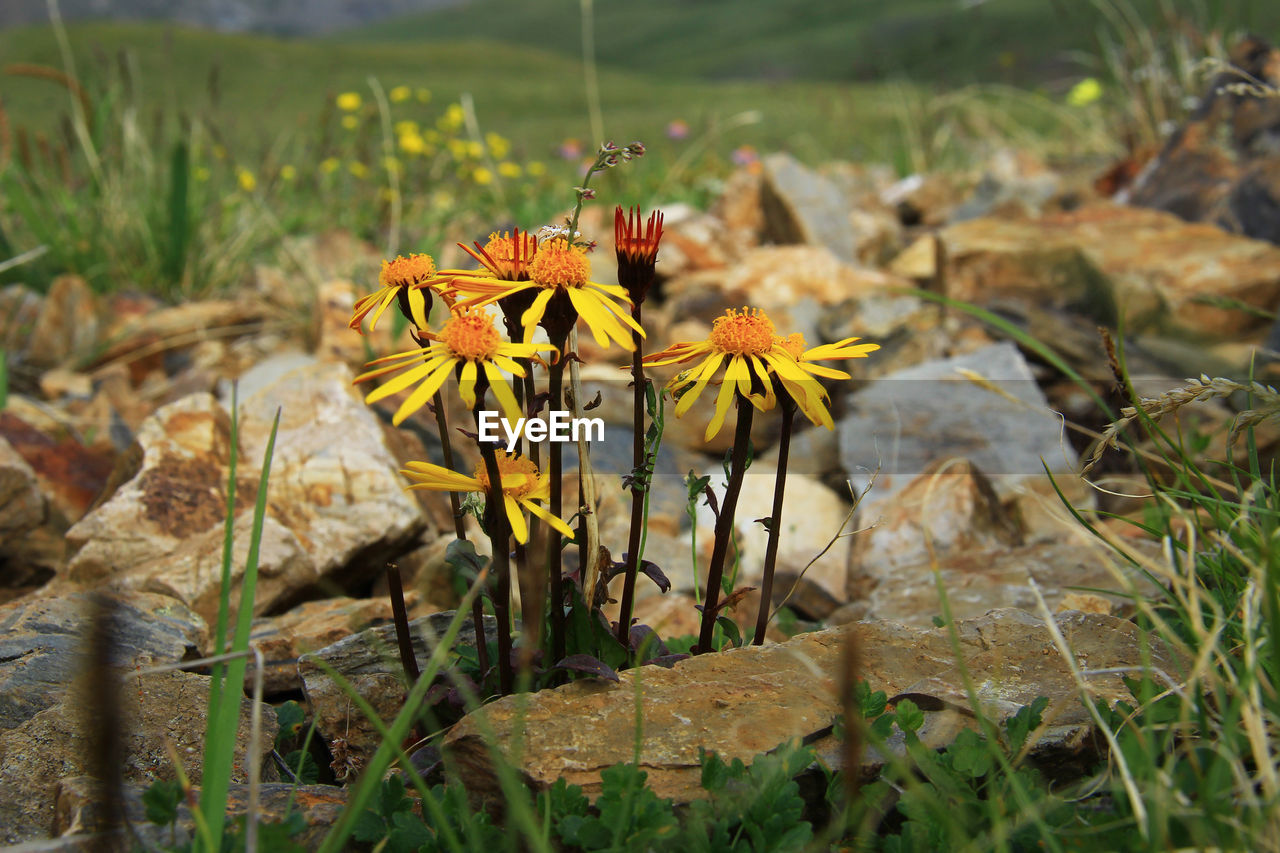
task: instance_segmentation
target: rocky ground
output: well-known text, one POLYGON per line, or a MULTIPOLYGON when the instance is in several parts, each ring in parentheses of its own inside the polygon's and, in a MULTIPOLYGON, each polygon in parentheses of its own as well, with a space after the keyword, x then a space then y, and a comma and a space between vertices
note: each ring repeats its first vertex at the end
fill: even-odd
MULTIPOLYGON (((972 176, 923 175, 895 181, 886 171, 836 163, 815 172, 780 153, 733 177, 710 212, 668 206, 657 291, 646 306, 647 351, 705 336, 723 309, 753 304, 812 345, 856 334, 883 346, 832 391, 837 429, 801 431, 792 450, 777 587, 802 627, 825 627, 790 641, 775 625, 769 645, 624 674, 622 684, 579 682, 537 695, 526 717, 524 772, 538 786, 564 775, 591 791, 601 768, 631 758, 632 730, 605 723, 633 713, 634 677, 643 679, 644 759, 662 796, 696 796, 699 745, 746 759, 798 734, 820 739, 838 710, 839 650, 852 632, 871 688, 913 697, 929 714, 926 736, 940 745, 973 720, 946 631, 937 627, 936 568, 961 631, 963 661, 1000 718, 1042 694, 1052 699, 1053 727, 1037 749, 1068 756, 1088 744, 1090 725, 1045 617, 1095 670, 1137 663, 1139 651, 1126 597, 1151 593, 1146 581, 1070 518, 1048 477, 1083 511, 1140 512, 1141 481, 1114 464, 1085 482, 1074 472, 1103 419, 1091 399, 1044 355, 1048 351, 1118 405, 1099 327, 1125 318, 1127 364, 1143 393, 1158 393, 1201 373, 1245 376, 1269 331, 1261 313, 1280 307, 1280 233, 1265 226, 1278 191, 1274 156, 1186 132, 1146 166, 1117 170, 1097 187, 1088 173, 1061 173, 1016 152, 998 152, 972 176), (927 301, 915 289, 976 303, 1043 344, 1040 352, 964 312, 927 301), (1222 167, 1206 174, 1169 167, 1195 145, 1222 167), (582 720, 567 745, 557 720, 582 720)), ((44 297, 16 285, 0 291, 0 338, 9 357, 10 393, 0 419, 0 838, 9 843, 94 827, 88 745, 95 703, 83 692, 91 592, 105 591, 118 603, 113 665, 125 674, 208 655, 218 599, 234 380, 240 405, 235 564, 242 571, 260 466, 273 416, 281 411, 262 546, 255 640, 267 659, 267 700, 306 699, 327 745, 341 739, 356 767, 378 740, 315 661, 337 666, 388 719, 402 700, 384 580, 388 561, 404 572, 422 654, 457 597, 443 557, 453 529, 444 497, 403 490, 398 468, 409 459, 439 458, 433 424, 389 425, 395 402, 366 407, 351 381, 368 357, 408 347, 385 322, 366 340, 347 330, 352 303, 375 282, 379 252, 339 232, 294 242, 280 266, 261 266, 237 297, 172 306, 133 293, 96 297, 78 277, 63 277, 44 297)), ((644 588, 637 616, 666 637, 696 632, 692 552, 705 567, 712 541, 709 509, 686 513, 685 472, 718 474, 733 429, 701 442, 709 407, 668 423, 655 480, 646 553, 675 583, 666 595, 644 588)), ((124 779, 134 787, 174 775, 174 759, 197 784, 209 677, 201 669, 137 675, 124 690, 124 779)), ((595 451, 605 545, 624 550, 629 500, 618 479, 631 466, 625 354, 583 343, 587 397, 599 389, 609 437, 595 451)), ((761 416, 738 516, 740 585, 760 577, 776 454, 777 420, 761 416)), ((481 791, 492 788, 474 721, 463 720, 447 739, 481 791)), ((1183 412, 1181 428, 1202 432, 1221 453, 1232 412, 1209 403, 1183 412)), ((331 786, 310 792, 308 820, 330 821, 343 792, 331 786)), ((1131 526, 1101 520, 1101 530, 1158 560, 1159 544, 1132 541, 1131 526)), ((606 210, 587 208, 582 231, 606 242, 606 210)), ((1096 697, 1122 697, 1118 675, 1089 684, 1096 697)), ((594 255, 596 281, 613 280, 608 247, 594 255)), ((489 709, 500 734, 511 721, 507 700, 489 709)), ((755 617, 750 599, 738 609, 744 625, 755 617)))

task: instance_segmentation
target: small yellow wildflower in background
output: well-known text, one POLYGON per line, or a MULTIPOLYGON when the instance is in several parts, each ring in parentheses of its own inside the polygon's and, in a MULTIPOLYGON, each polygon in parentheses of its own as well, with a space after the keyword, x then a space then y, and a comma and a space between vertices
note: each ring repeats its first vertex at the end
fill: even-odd
POLYGON ((522 171, 519 165, 510 161, 503 161, 497 165, 498 174, 505 178, 511 179, 520 178, 522 171))
POLYGON ((488 147, 490 152, 495 159, 504 159, 510 152, 510 141, 495 132, 490 132, 485 135, 485 142, 488 147))
POLYGON ((480 185, 487 185, 493 182, 493 173, 485 167, 478 167, 473 171, 472 176, 473 181, 480 185))
POLYGON ((398 144, 401 151, 409 155, 418 155, 424 153, 427 146, 423 137, 415 132, 399 135, 398 144))
POLYGON ((237 168, 237 180, 241 189, 247 192, 253 192, 257 186, 256 178, 253 173, 243 168, 237 168))
POLYGON ((337 96, 336 101, 336 105, 342 110, 348 112, 353 112, 359 109, 362 105, 362 99, 360 94, 355 92, 345 92, 337 96))
POLYGON ((204 182, 208 180, 210 176, 210 172, 209 169, 203 166, 199 166, 194 169, 194 177, 197 182, 204 182))
POLYGON ((342 127, 348 130, 353 130, 357 128, 359 124, 359 121, 357 117, 353 115, 347 115, 342 117, 341 122, 342 127))
POLYGON ((420 129, 418 122, 411 120, 401 120, 394 123, 394 130, 397 135, 406 135, 419 133, 420 129))
POLYGON ((285 164, 280 171, 280 178, 285 181, 293 181, 297 175, 296 167, 290 164, 285 164))
POLYGON ((348 165, 348 171, 354 177, 362 179, 368 175, 368 167, 363 163, 359 161, 351 161, 348 165))
POLYGON ((465 148, 465 152, 467 156, 477 159, 483 156, 484 152, 484 148, 483 144, 477 141, 467 141, 465 148))
POLYGON ((458 130, 462 125, 464 121, 464 112, 460 104, 455 103, 448 106, 445 112, 437 121, 437 126, 443 131, 449 132, 458 130))
POLYGON ((1099 100, 1103 93, 1101 84, 1096 78, 1090 77, 1082 80, 1075 84, 1069 92, 1066 99, 1068 104, 1074 107, 1084 107, 1099 100))
POLYGON ((328 157, 319 164, 319 167, 322 172, 327 174, 336 171, 341 165, 339 159, 332 157, 328 157))
POLYGON ((423 88, 418 88, 416 91, 416 97, 419 102, 424 104, 429 102, 431 98, 431 93, 429 89, 423 88))
POLYGON ((383 158, 383 165, 388 174, 395 175, 401 174, 402 170, 401 162, 395 156, 388 156, 383 158))
POLYGON ((537 177, 544 175, 546 172, 546 165, 540 161, 532 161, 526 165, 526 170, 530 176, 537 177))
POLYGON ((389 97, 392 102, 397 103, 403 102, 409 99, 412 93, 409 87, 404 85, 399 85, 391 89, 389 93, 389 97))
POLYGON ((450 153, 454 159, 461 160, 466 157, 468 149, 466 141, 456 138, 452 138, 448 140, 448 146, 450 153))

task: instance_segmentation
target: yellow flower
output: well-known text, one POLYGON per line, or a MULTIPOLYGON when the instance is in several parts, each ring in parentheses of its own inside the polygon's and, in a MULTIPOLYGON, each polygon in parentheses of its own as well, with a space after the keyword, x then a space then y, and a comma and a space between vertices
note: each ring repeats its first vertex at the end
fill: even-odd
POLYGON ((320 170, 325 173, 331 173, 337 170, 341 165, 339 159, 332 157, 330 157, 323 160, 319 165, 320 170))
POLYGON ((253 192, 257 186, 257 181, 254 174, 248 170, 243 168, 237 168, 236 172, 237 180, 241 189, 247 192, 253 192))
POLYGON ((431 98, 431 93, 429 89, 423 88, 418 88, 416 91, 415 96, 420 103, 428 103, 431 98))
POLYGON ((477 167, 472 174, 472 178, 478 185, 487 185, 491 183, 493 179, 493 173, 485 167, 477 167))
POLYGON ((503 159, 510 151, 510 141, 495 132, 490 132, 485 134, 485 142, 492 156, 497 159, 503 159))
POLYGON ((526 170, 530 176, 538 177, 544 175, 546 171, 546 165, 540 161, 533 161, 527 164, 526 170))
POLYGON ((475 141, 468 141, 466 144, 465 151, 467 156, 477 159, 483 156, 484 152, 484 147, 482 143, 475 141))
POLYGON ((794 359, 801 370, 807 375, 804 381, 778 374, 785 391, 809 419, 812 423, 834 429, 833 420, 825 404, 830 399, 816 377, 847 379, 851 376, 845 372, 810 363, 821 360, 864 358, 881 347, 877 343, 853 344, 861 338, 851 337, 834 343, 806 349, 803 334, 795 333, 787 337, 777 339, 778 346, 794 359))
POLYGON ((400 149, 405 153, 411 155, 422 154, 426 148, 426 143, 422 136, 415 132, 413 133, 401 134, 398 141, 400 149))
POLYGON ((464 119, 464 113, 461 105, 455 103, 448 106, 445 112, 437 121, 437 125, 441 130, 448 131, 453 131, 458 129, 463 125, 464 119))
POLYGON ((395 175, 399 175, 402 170, 402 164, 398 159, 393 156, 387 156, 383 158, 383 165, 388 174, 395 175))
POLYGON ((370 326, 370 332, 374 329, 378 320, 391 302, 404 290, 409 301, 413 321, 420 329, 428 326, 426 314, 426 296, 421 289, 437 275, 436 264, 430 254, 412 254, 407 257, 398 256, 392 261, 383 260, 379 278, 380 290, 357 300, 349 327, 358 331, 362 330, 362 320, 376 307, 370 326))
POLYGON ((360 109, 362 102, 361 94, 354 92, 345 92, 337 96, 336 101, 338 108, 346 112, 353 112, 360 109))
POLYGON ((354 381, 359 382, 403 370, 401 374, 369 394, 365 401, 372 403, 418 384, 392 417, 396 426, 427 403, 460 364, 459 393, 467 408, 476 408, 478 370, 483 369, 485 377, 507 419, 513 423, 524 416, 502 371, 523 377, 526 371, 513 359, 531 359, 540 351, 556 350, 549 344, 511 343, 504 341, 488 312, 459 307, 438 334, 427 335, 438 342, 426 347, 396 354, 370 362, 368 366, 384 365, 361 375, 354 381))
POLYGON ((415 121, 409 120, 396 121, 393 127, 396 134, 401 136, 419 133, 420 129, 419 124, 415 121))
POLYGON ((348 170, 351 175, 359 179, 365 178, 368 174, 368 167, 363 163, 359 161, 351 161, 348 165, 348 170))
POLYGON ((392 103, 399 103, 408 100, 411 96, 411 91, 409 87, 404 85, 400 85, 390 89, 389 96, 392 103))
POLYGON ((201 166, 197 166, 194 171, 194 177, 197 182, 204 182, 208 180, 210 176, 210 171, 207 167, 201 166))
MULTIPOLYGON (((540 473, 532 461, 499 450, 496 455, 504 499, 504 507, 516 540, 523 544, 528 540, 528 528, 523 515, 522 508, 545 521, 566 537, 571 537, 575 534, 567 524, 541 507, 536 502, 549 500, 549 477, 540 473)), ((474 475, 469 477, 431 463, 411 461, 401 473, 415 482, 408 488, 437 491, 488 492, 491 483, 483 461, 477 468, 474 475)))
POLYGON ((1084 107, 1100 99, 1103 93, 1102 86, 1096 78, 1088 77, 1075 84, 1069 92, 1066 99, 1068 104, 1075 107, 1084 107))
POLYGON ((557 310, 571 308, 588 326, 598 345, 607 347, 611 339, 627 350, 636 349, 629 328, 644 336, 644 331, 629 314, 630 301, 623 287, 589 281, 591 267, 585 251, 561 237, 540 245, 527 267, 529 280, 512 282, 481 274, 465 274, 452 280, 451 290, 469 297, 466 304, 487 304, 527 290, 537 291, 532 302, 521 318, 525 342, 531 341, 535 327, 544 317, 553 298, 559 296, 570 304, 559 303, 557 310))
POLYGON ((497 169, 498 173, 503 177, 509 179, 519 178, 522 173, 521 166, 510 161, 503 161, 498 164, 497 169))
POLYGON ((666 386, 674 392, 687 388, 680 398, 675 411, 677 417, 683 416, 721 368, 725 367, 712 419, 705 431, 704 440, 709 441, 722 427, 735 395, 735 390, 761 411, 773 408, 776 402, 770 375, 774 370, 779 377, 798 382, 808 381, 809 377, 798 365, 795 358, 779 344, 772 321, 764 312, 757 309, 744 308, 741 313, 731 310, 715 320, 709 338, 704 341, 678 343, 644 358, 645 365, 666 365, 704 357, 701 363, 676 375, 666 386), (755 384, 761 391, 753 390, 755 384))
POLYGON ((359 126, 359 121, 357 117, 353 115, 347 115, 342 117, 341 121, 341 125, 344 129, 353 130, 359 126))
POLYGON ((297 175, 296 167, 290 164, 286 164, 280 168, 280 178, 285 181, 293 181, 297 175))
MULTIPOLYGON (((528 266, 537 251, 538 242, 536 237, 517 228, 514 232, 490 233, 488 242, 482 247, 478 242, 473 242, 474 250, 462 244, 457 245, 479 262, 493 279, 511 282, 528 280, 528 266)), ((453 271, 460 275, 469 276, 476 274, 469 271, 453 271)))

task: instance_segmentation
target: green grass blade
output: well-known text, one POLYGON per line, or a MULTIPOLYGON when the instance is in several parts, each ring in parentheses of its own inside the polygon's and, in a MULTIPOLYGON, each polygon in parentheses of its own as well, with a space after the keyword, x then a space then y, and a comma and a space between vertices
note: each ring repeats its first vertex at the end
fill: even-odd
MULTIPOLYGON (((209 718, 206 736, 200 810, 209 828, 208 853, 220 853, 227 798, 234 761, 236 733, 248 659, 241 657, 227 663, 225 680, 216 669, 211 689, 209 718)), ((262 464, 249 547, 241 587, 236 629, 231 652, 247 651, 253 612, 260 544, 266 508, 269 477, 280 415, 277 411, 262 464)), ((223 604, 219 616, 219 635, 225 637, 226 621, 224 607, 229 603, 231 530, 234 523, 234 494, 229 499, 226 537, 224 544, 223 604)), ((231 459, 232 483, 234 479, 238 432, 233 396, 231 459)), ((256 760, 256 756, 248 756, 247 761, 256 760)))
POLYGON ((190 156, 186 141, 179 141, 173 147, 170 168, 170 188, 167 207, 167 240, 163 268, 164 274, 176 288, 181 284, 187 256, 190 233, 189 198, 190 156))

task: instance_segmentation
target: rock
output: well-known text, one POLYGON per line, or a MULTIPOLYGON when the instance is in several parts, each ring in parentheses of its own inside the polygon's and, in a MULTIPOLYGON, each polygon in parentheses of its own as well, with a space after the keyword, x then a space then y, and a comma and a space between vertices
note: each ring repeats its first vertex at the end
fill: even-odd
POLYGON ((803 166, 789 154, 775 153, 764 158, 764 172, 761 193, 761 202, 764 213, 764 235, 769 241, 782 244, 806 244, 825 247, 841 260, 850 263, 857 262, 859 244, 862 236, 855 231, 849 216, 852 205, 837 184, 803 166))
POLYGON ((35 473, 4 437, 0 437, 0 547, 4 547, 42 523, 46 517, 47 507, 35 473))
POLYGON ((744 169, 737 169, 725 182, 724 187, 712 206, 712 215, 723 223, 730 243, 747 249, 757 245, 765 228, 765 222, 761 198, 761 176, 744 169))
MULTIPOLYGON (((82 666, 90 630, 91 596, 79 593, 55 598, 34 598, 0 607, 0 731, 11 730, 62 700, 82 666)), ((207 627, 202 619, 172 598, 146 593, 110 597, 114 605, 113 633, 116 662, 122 669, 176 662, 208 646, 207 627)))
MULTIPOLYGON (((62 702, 37 713, 18 726, 0 733, 0 828, 0 839, 10 843, 46 836, 54 822, 56 785, 61 778, 86 775, 94 754, 97 699, 75 692, 62 702)), ((125 782, 141 785, 175 777, 171 755, 180 757, 185 775, 197 785, 201 778, 210 678, 188 672, 174 671, 143 675, 124 684, 119 694, 123 719, 120 729, 111 733, 123 758, 121 772, 125 782)), ((237 758, 231 778, 241 783, 247 780, 244 759, 249 748, 251 700, 243 699, 235 744, 237 758)), ((277 726, 268 708, 262 716, 261 753, 250 760, 261 761, 271 749, 277 726)))
MULTIPOLYGON (((1166 329, 1216 337, 1235 336, 1260 327, 1261 321, 1250 313, 1205 303, 1214 299, 1233 299, 1266 311, 1280 307, 1280 247, 1228 233, 1213 225, 1188 223, 1161 211, 1097 204, 1031 221, 980 219, 949 226, 940 232, 947 258, 945 281, 949 297, 988 305, 993 299, 1010 299, 1058 309, 1070 308, 1110 324, 1118 311, 1132 332, 1166 329)), ((908 278, 933 279, 934 236, 922 237, 894 261, 890 271, 908 278)))
POLYGON ((97 341, 99 312, 96 298, 86 281, 79 276, 65 275, 55 279, 43 301, 29 338, 23 360, 34 367, 47 368, 63 365, 74 356, 87 354, 97 341))
MULTIPOLYGON (((853 267, 824 246, 764 246, 748 251, 740 262, 722 276, 724 290, 729 301, 761 308, 769 313, 785 309, 801 299, 810 297, 823 306, 833 305, 850 298, 880 292, 891 287, 911 287, 910 282, 879 271, 853 267)), ((775 318, 779 333, 790 332, 775 318)))
POLYGON ((1055 473, 1074 470, 1075 455, 1063 436, 1059 417, 1049 410, 1026 362, 1014 344, 1004 342, 955 358, 929 362, 895 372, 851 395, 846 416, 837 424, 842 463, 860 493, 866 486, 871 471, 880 468, 868 500, 875 503, 893 495, 935 461, 957 456, 967 458, 993 479, 998 494, 1025 477, 1043 475, 1045 463, 1055 473), (968 381, 958 370, 973 371, 992 383, 997 390, 987 390, 968 381))
MULTIPOLYGON (((643 719, 640 762, 656 795, 682 803, 701 796, 699 752, 704 749, 745 762, 794 738, 815 736, 820 753, 838 765, 838 748, 828 730, 841 710, 838 685, 846 678, 842 658, 849 635, 855 639, 862 665, 856 675, 893 698, 908 696, 924 709, 933 746, 941 747, 963 726, 938 724, 944 718, 974 727, 947 629, 915 629, 889 622, 869 622, 802 635, 784 644, 743 648, 682 661, 670 669, 651 666, 624 671, 619 685, 590 678, 528 696, 503 698, 473 712, 452 728, 443 742, 471 792, 479 798, 501 797, 489 757, 490 743, 509 744, 517 728, 521 732, 519 756, 511 756, 528 785, 543 791, 561 777, 593 797, 600 793, 600 770, 634 760, 636 738, 630 720, 643 719), (491 741, 481 733, 490 729, 497 735, 491 741)), ((1040 696, 1048 697, 1050 727, 1032 752, 1083 749, 1093 724, 1043 622, 1020 611, 998 610, 957 626, 964 667, 996 724, 1040 696)), ((1071 613, 1056 617, 1070 647, 1096 671, 1141 665, 1146 640, 1134 624, 1109 616, 1071 613)), ((1132 699, 1119 674, 1092 675, 1088 683, 1091 696, 1109 703, 1132 699)), ((1177 679, 1184 665, 1156 641, 1150 653, 1153 664, 1177 679)), ((863 758, 863 771, 884 761, 870 750, 863 758)))
POLYGON ((247 301, 209 300, 185 302, 175 306, 155 308, 140 314, 126 313, 109 330, 105 338, 111 341, 92 363, 95 367, 119 360, 128 365, 132 380, 138 385, 152 371, 164 371, 164 358, 196 346, 209 338, 232 334, 248 334, 266 318, 264 305, 247 301))
MULTIPOLYGON (((265 690, 268 695, 303 689, 302 681, 298 673, 297 663, 300 655, 319 650, 370 627, 392 623, 391 601, 385 596, 368 599, 339 598, 304 603, 279 616, 255 619, 251 641, 258 645, 266 661, 265 690)), ((406 593, 406 606, 415 604, 416 594, 411 590, 406 593)))
POLYGON ((0 349, 7 353, 22 353, 30 341, 31 332, 39 315, 42 304, 41 295, 21 285, 8 285, 0 289, 0 349))
POLYGON ((1061 178, 1030 153, 1005 148, 996 152, 985 165, 983 176, 968 198, 950 212, 950 221, 957 222, 1001 213, 1014 212, 1024 215, 1034 215, 1061 190, 1061 178))
MULTIPOLYGON (((299 785, 280 783, 263 783, 259 787, 253 809, 260 823, 281 823, 288 815, 300 814, 307 827, 291 839, 303 849, 317 849, 346 806, 347 798, 345 789, 326 785, 299 785)), ((103 813, 101 787, 91 776, 63 778, 57 789, 53 834, 61 839, 86 841, 86 849, 103 849, 104 835, 119 823, 120 817, 103 813)), ((134 843, 141 842, 148 850, 190 844, 196 833, 194 816, 188 804, 183 802, 178 805, 178 818, 173 826, 160 827, 148 822, 142 797, 145 788, 125 785, 123 811, 134 843)), ((227 818, 235 818, 247 813, 249 806, 249 787, 243 784, 232 784, 228 791, 227 818)), ((126 831, 117 829, 112 837, 124 836, 126 831)))
POLYGON ((899 568, 971 552, 994 550, 1022 545, 1023 537, 1019 523, 1006 513, 989 480, 968 460, 938 460, 899 492, 860 513, 860 533, 852 539, 848 598, 856 601, 881 584, 897 585, 899 568))
MULTIPOLYGON (((317 662, 322 661, 345 678, 360 696, 368 702, 385 722, 390 723, 402 709, 407 691, 399 655, 394 625, 383 625, 362 631, 299 659, 298 668, 307 700, 313 710, 318 731, 331 745, 337 738, 342 738, 353 769, 356 773, 373 754, 381 742, 381 736, 352 703, 350 698, 317 662)), ((419 669, 424 669, 439 637, 443 636, 455 614, 450 610, 414 620, 409 624, 419 669)), ((457 646, 474 646, 475 632, 471 616, 463 619, 457 638, 457 646)), ((484 630, 487 642, 496 642, 496 620, 486 614, 484 630)))
POLYGON ((943 613, 937 587, 940 582, 946 592, 953 619, 971 619, 993 608, 1016 608, 1034 612, 1038 606, 1028 580, 1037 582, 1051 610, 1073 606, 1068 599, 1074 588, 1115 591, 1111 596, 1096 595, 1089 609, 1098 611, 1105 603, 1107 613, 1125 613, 1129 590, 1136 587, 1139 594, 1158 592, 1149 586, 1115 554, 1096 541, 1082 541, 1075 537, 1065 541, 1048 541, 1006 549, 958 551, 939 557, 936 563, 927 561, 896 567, 855 602, 828 617, 833 625, 853 619, 886 619, 924 628, 943 613))
MULTIPOLYGON (((269 507, 264 526, 255 613, 260 614, 318 594, 322 584, 342 588, 380 575, 387 559, 403 550, 424 525, 416 504, 405 492, 375 416, 351 394, 351 372, 339 365, 314 365, 289 372, 242 403, 240 477, 237 486, 235 584, 243 570, 257 488, 257 474, 277 406, 282 415, 269 484, 269 507)), ((210 395, 197 395, 161 409, 138 431, 144 457, 138 474, 67 532, 69 540, 81 547, 68 568, 75 581, 166 591, 182 599, 211 620, 218 608, 230 418, 210 395)))
MULTIPOLYGON (((715 215, 702 212, 686 203, 664 204, 661 209, 664 215, 663 234, 657 258, 656 275, 663 279, 702 270, 723 270, 737 260, 741 245, 727 236, 724 222, 715 215)), ((608 282, 609 278, 593 277, 593 281, 608 282)))
MULTIPOLYGON (((841 532, 850 530, 851 504, 842 496, 813 478, 789 468, 784 499, 783 516, 775 579, 775 591, 785 594, 802 571, 805 583, 816 585, 838 602, 845 601, 847 582, 847 554, 837 538, 841 532)), ((739 560, 739 586, 758 586, 762 577, 768 534, 765 526, 757 521, 771 517, 776 473, 756 459, 744 477, 735 519, 739 560)), ((701 501, 698 508, 699 542, 713 542, 715 521, 710 509, 701 501)), ((724 501, 722 475, 711 480, 719 501, 724 501)), ((693 579, 671 577, 677 587, 690 585, 693 579)))
POLYGON ((48 498, 51 508, 59 515, 62 528, 80 519, 106 486, 115 461, 115 454, 108 449, 87 447, 62 427, 52 434, 42 431, 9 412, 0 412, 0 440, 6 441, 33 470, 41 493, 48 498))

